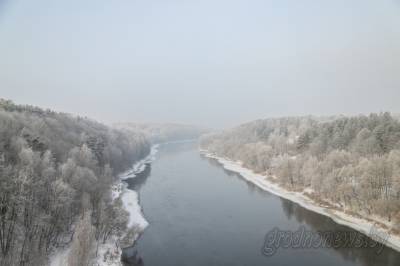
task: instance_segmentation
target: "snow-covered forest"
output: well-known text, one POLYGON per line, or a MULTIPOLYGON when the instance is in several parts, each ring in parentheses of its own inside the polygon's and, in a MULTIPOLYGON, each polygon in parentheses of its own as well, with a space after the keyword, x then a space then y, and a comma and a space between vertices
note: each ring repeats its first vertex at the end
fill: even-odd
POLYGON ((399 233, 400 225, 400 121, 389 113, 380 113, 367 116, 317 118, 313 117, 293 117, 259 120, 219 133, 205 136, 201 139, 201 147, 219 156, 242 162, 244 166, 265 175, 271 180, 292 191, 302 191, 314 200, 356 216, 378 221, 391 228, 393 233, 399 233))
POLYGON ((168 123, 157 124, 155 123, 118 123, 114 126, 121 130, 126 130, 136 132, 141 132, 153 143, 162 143, 167 142, 187 140, 194 139, 198 139, 200 136, 208 131, 207 129, 196 126, 180 124, 168 123))
POLYGON ((0 265, 46 265, 49 254, 58 248, 68 245, 71 249, 67 265, 87 265, 93 243, 106 241, 109 236, 124 230, 128 219, 127 215, 121 207, 121 200, 111 200, 111 186, 115 181, 116 174, 129 168, 136 161, 146 156, 150 150, 150 145, 146 138, 140 133, 118 131, 89 119, 41 109, 36 107, 17 105, 10 101, 0 100, 0 265))

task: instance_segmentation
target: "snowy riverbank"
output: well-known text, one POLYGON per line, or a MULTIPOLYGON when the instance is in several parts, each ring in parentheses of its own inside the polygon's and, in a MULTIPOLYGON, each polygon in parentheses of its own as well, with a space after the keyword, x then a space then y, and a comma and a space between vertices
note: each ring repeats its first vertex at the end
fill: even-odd
POLYGON ((131 178, 135 178, 137 174, 138 174, 144 171, 146 167, 146 165, 151 163, 155 160, 155 156, 158 151, 159 144, 152 146, 150 154, 145 158, 136 163, 130 170, 120 175, 120 180, 122 180, 119 185, 122 186, 122 189, 118 190, 120 195, 113 194, 113 196, 120 196, 122 200, 125 209, 129 214, 129 219, 128 228, 137 227, 141 232, 148 226, 148 222, 144 218, 139 202, 138 194, 136 191, 127 189, 127 185, 122 181, 131 178))
MULTIPOLYGON (((123 181, 135 177, 146 169, 146 165, 151 163, 155 160, 155 156, 158 151, 159 145, 153 145, 148 156, 134 164, 132 168, 119 176, 119 181, 112 187, 112 196, 113 200, 121 198, 124 208, 129 214, 129 218, 127 227, 127 232, 134 228, 135 233, 130 240, 131 245, 137 240, 140 235, 146 228, 149 224, 144 217, 139 201, 139 196, 136 191, 128 189, 127 184, 123 181)), ((120 259, 123 247, 114 244, 119 240, 115 237, 111 237, 105 244, 100 245, 98 252, 98 255, 93 264, 95 266, 121 266, 122 264, 120 259), (110 256, 111 253, 114 256, 110 256)))
MULTIPOLYGON (((148 225, 148 223, 143 215, 141 206, 139 204, 139 198, 137 192, 132 190, 127 189, 127 184, 123 181, 135 177, 146 169, 146 164, 152 163, 155 159, 155 156, 158 151, 158 145, 153 145, 148 156, 134 164, 133 167, 119 176, 119 180, 112 186, 112 199, 115 200, 121 198, 124 208, 129 214, 128 228, 127 232, 134 228, 135 233, 130 240, 133 244, 148 225)), ((118 239, 116 236, 111 236, 107 242, 99 245, 97 257, 89 264, 93 266, 122 266, 120 258, 122 253, 121 246, 117 245, 118 239)), ((68 256, 70 251, 70 247, 65 247, 64 249, 60 249, 50 256, 49 261, 50 266, 68 266, 68 256)))
POLYGON ((200 150, 201 154, 209 158, 217 160, 227 170, 238 173, 246 180, 251 182, 264 190, 296 203, 307 209, 329 217, 339 224, 347 226, 364 234, 369 236, 385 245, 394 249, 400 252, 400 236, 391 235, 388 230, 381 227, 375 223, 366 220, 351 216, 343 212, 335 210, 322 206, 306 196, 304 192, 295 192, 289 191, 275 183, 268 180, 266 176, 254 173, 251 169, 243 167, 241 162, 235 162, 228 159, 219 157, 205 150, 200 150), (379 232, 375 231, 379 228, 379 232))

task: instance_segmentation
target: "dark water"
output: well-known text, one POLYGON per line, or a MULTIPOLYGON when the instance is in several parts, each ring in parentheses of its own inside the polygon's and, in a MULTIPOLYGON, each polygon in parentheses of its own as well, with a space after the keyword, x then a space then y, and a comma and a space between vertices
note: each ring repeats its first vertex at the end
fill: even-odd
POLYGON ((146 266, 182 266, 186 265, 201 266, 228 265, 247 266, 270 265, 277 266, 282 265, 333 266, 340 265, 378 265, 400 266, 400 254, 387 248, 378 256, 375 249, 340 248, 279 249, 275 255, 268 257, 262 254, 262 250, 267 232, 278 226, 282 230, 297 230, 303 225, 307 230, 320 231, 353 231, 348 228, 335 224, 331 219, 309 211, 296 204, 261 190, 234 173, 224 170, 216 161, 202 157, 198 152, 196 143, 165 145, 161 147, 155 162, 148 166, 145 172, 130 182, 130 188, 139 191, 141 204, 146 218, 150 224, 132 251, 136 251, 146 266))

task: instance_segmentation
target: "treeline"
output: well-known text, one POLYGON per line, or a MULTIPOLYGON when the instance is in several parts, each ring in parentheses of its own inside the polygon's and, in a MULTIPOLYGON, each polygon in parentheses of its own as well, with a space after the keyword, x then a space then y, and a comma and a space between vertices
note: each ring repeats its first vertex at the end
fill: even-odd
POLYGON ((10 101, 0 100, 0 265, 46 265, 49 253, 54 249, 64 245, 70 245, 72 251, 67 265, 87 265, 93 241, 104 241, 112 234, 116 234, 126 226, 127 216, 122 209, 120 201, 112 201, 110 189, 117 173, 130 167, 134 161, 142 158, 149 153, 150 145, 142 134, 124 133, 110 128, 89 119, 41 109, 36 107, 16 105, 10 101))
POLYGON ((329 203, 342 210, 371 218, 382 218, 398 230, 400 219, 400 121, 387 113, 380 113, 367 116, 325 118, 305 117, 293 117, 261 120, 255 121, 221 133, 203 137, 201 141, 201 147, 220 156, 243 162, 244 166, 252 169, 256 172, 265 174, 271 179, 292 190, 305 191, 310 197, 329 203))
POLYGON ((169 123, 163 124, 159 124, 131 123, 119 123, 115 125, 118 129, 131 131, 132 130, 135 132, 141 132, 153 143, 162 143, 174 141, 180 141, 184 140, 197 139, 203 134, 207 132, 207 129, 195 126, 189 125, 169 123))

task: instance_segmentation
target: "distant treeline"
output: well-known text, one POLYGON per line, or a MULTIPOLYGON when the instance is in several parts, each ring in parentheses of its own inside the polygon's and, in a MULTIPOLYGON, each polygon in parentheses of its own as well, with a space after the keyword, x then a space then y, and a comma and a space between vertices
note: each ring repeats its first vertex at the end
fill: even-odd
POLYGON ((167 124, 155 124, 133 123, 120 123, 115 125, 118 129, 132 131, 137 132, 141 132, 153 143, 162 143, 174 141, 188 140, 193 139, 197 139, 203 134, 207 132, 207 129, 195 126, 180 124, 175 124, 171 123, 167 124))
POLYGON ((394 230, 399 229, 400 215, 400 122, 389 113, 380 113, 367 116, 321 118, 307 117, 294 117, 258 120, 221 133, 203 137, 201 141, 201 147, 221 156, 240 161, 247 167, 264 174, 289 189, 294 190, 303 190, 316 200, 321 200, 332 204, 342 210, 370 218, 381 217, 393 225, 394 230))
POLYGON ((72 250, 67 265, 87 265, 93 241, 104 241, 112 234, 116 234, 126 226, 127 216, 121 208, 121 201, 111 201, 110 188, 117 173, 127 169, 137 160, 141 159, 149 153, 150 145, 146 138, 140 133, 118 131, 89 119, 29 106, 16 105, 10 101, 0 100, 0 265, 45 265, 49 254, 54 248, 69 244, 72 250))

